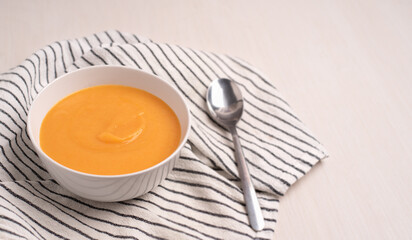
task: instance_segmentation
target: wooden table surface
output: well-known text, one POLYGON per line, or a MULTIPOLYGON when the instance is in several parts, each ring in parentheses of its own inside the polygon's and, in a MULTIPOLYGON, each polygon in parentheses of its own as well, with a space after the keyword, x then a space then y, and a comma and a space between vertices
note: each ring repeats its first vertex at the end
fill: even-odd
POLYGON ((283 94, 293 108, 329 151, 330 156, 290 189, 282 199, 275 239, 411 239, 412 231, 412 1, 356 0, 326 1, 321 0, 269 1, 193 1, 189 0, 161 1, 0 1, 0 73, 21 62, 34 51, 56 40, 79 37, 104 30, 116 29, 146 36, 156 41, 179 44, 183 46, 236 56, 244 59, 263 71, 283 94))

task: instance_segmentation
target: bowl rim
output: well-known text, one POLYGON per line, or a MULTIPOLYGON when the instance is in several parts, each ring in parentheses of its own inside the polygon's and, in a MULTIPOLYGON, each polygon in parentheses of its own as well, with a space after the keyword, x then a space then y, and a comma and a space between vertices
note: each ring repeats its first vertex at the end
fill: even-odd
MULTIPOLYGON (((143 174, 150 171, 160 167, 173 159, 178 155, 179 155, 183 147, 187 141, 191 130, 191 117, 190 110, 186 101, 182 93, 169 83, 160 77, 158 76, 140 69, 126 66, 110 65, 99 65, 97 66, 91 66, 80 68, 62 75, 57 78, 52 82, 47 85, 38 93, 36 97, 31 104, 28 113, 27 124, 26 128, 31 141, 33 145, 37 152, 45 156, 48 161, 72 173, 80 175, 87 177, 95 177, 107 179, 128 177, 143 174), (88 71, 94 69, 106 69, 108 68, 115 68, 125 70, 129 70, 136 71, 144 75, 148 75, 157 79, 165 83, 180 97, 182 101, 184 106, 185 112, 188 118, 187 130, 182 140, 174 152, 160 162, 148 168, 138 171, 124 174, 104 175, 95 174, 78 171, 65 166, 56 161, 47 155, 35 141, 33 140, 34 138, 32 131, 31 122, 32 108, 41 94, 43 94, 51 86, 57 82, 61 81, 61 79, 71 74, 82 71, 88 71)), ((60 99, 62 99, 67 96, 65 96, 60 99)), ((39 159, 42 160, 40 157, 39 155, 39 159)))

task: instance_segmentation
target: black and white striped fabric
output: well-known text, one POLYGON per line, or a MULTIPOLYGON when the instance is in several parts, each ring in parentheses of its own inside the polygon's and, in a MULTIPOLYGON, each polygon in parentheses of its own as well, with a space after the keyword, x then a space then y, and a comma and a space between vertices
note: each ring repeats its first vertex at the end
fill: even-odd
POLYGON ((166 44, 160 44, 138 36, 117 31, 108 31, 83 38, 56 42, 39 50, 29 57, 20 65, 0 75, 0 239, 208 239, 273 239, 280 197, 284 194, 291 185, 305 174, 320 160, 325 157, 325 150, 293 112, 274 86, 254 67, 237 58, 166 44), (168 81, 186 96, 192 115, 192 132, 179 160, 171 174, 159 187, 141 197, 119 203, 102 203, 80 199, 57 184, 43 167, 30 142, 26 128, 28 110, 35 97, 44 87, 62 74, 90 65, 124 65, 134 67, 155 74, 168 81), (207 115, 205 99, 207 88, 211 81, 220 77, 234 79, 240 86, 245 99, 245 109, 242 120, 238 123, 238 130, 252 177, 264 215, 265 227, 260 233, 250 229, 240 186, 230 133, 219 126, 207 115))

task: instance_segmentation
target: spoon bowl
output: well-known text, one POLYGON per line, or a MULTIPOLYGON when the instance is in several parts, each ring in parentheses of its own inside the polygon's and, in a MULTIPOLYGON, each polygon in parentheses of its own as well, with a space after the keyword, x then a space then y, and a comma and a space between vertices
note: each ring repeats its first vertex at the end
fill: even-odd
POLYGON ((243 111, 243 100, 242 95, 240 90, 237 86, 235 82, 228 79, 220 79, 213 81, 209 88, 207 94, 207 104, 209 111, 210 115, 220 124, 226 126, 231 125, 235 125, 240 119, 242 115, 243 111))
POLYGON ((237 164, 240 178, 250 224, 255 231, 261 231, 264 227, 264 221, 254 188, 243 153, 239 138, 237 133, 236 126, 237 123, 241 118, 243 111, 243 98, 240 90, 235 82, 231 80, 221 78, 223 79, 218 79, 212 82, 208 89, 206 99, 209 112, 211 116, 216 122, 225 127, 231 132, 234 144, 235 152, 235 157, 237 164))

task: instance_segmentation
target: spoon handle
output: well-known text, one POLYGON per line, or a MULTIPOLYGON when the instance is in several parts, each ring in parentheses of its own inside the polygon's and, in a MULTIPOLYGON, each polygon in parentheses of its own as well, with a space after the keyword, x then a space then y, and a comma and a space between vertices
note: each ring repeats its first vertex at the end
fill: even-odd
POLYGON ((250 223, 252 227, 255 231, 261 231, 264 227, 264 221, 254 187, 252 183, 247 164, 245 160, 239 138, 237 132, 235 125, 229 129, 232 135, 235 151, 235 158, 237 162, 240 178, 248 215, 250 223))

